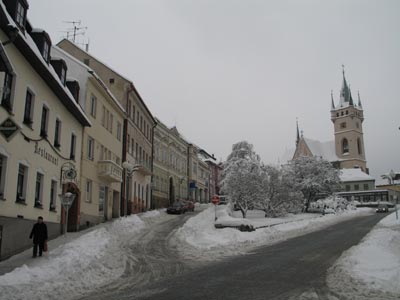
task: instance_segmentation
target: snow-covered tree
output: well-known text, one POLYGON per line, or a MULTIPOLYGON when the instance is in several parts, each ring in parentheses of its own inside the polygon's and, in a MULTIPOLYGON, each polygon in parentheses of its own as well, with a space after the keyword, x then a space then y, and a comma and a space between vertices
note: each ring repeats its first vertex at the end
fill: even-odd
POLYGON ((302 192, 305 200, 305 210, 307 211, 310 202, 314 200, 318 194, 323 194, 330 195, 340 188, 339 170, 335 169, 329 162, 321 158, 315 157, 300 157, 291 161, 286 167, 287 177, 292 183, 295 188, 296 189, 302 192))
POLYGON ((260 157, 255 152, 252 145, 245 141, 243 141, 232 145, 232 152, 228 157, 226 161, 223 165, 223 170, 221 178, 221 188, 223 193, 229 196, 231 200, 240 210, 242 213, 244 219, 249 208, 253 208, 255 204, 259 202, 263 196, 263 185, 261 173, 262 171, 260 157))
POLYGON ((266 166, 262 166, 262 179, 264 196, 261 201, 257 205, 258 208, 264 210, 266 217, 274 217, 283 215, 289 212, 299 212, 303 204, 303 197, 302 193, 296 190, 290 179, 291 177, 286 175, 286 170, 283 168, 268 165, 266 166))

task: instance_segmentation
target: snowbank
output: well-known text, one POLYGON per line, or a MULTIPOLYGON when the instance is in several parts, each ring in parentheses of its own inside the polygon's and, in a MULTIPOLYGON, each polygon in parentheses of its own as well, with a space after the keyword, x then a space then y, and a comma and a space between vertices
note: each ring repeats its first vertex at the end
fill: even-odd
POLYGON ((393 213, 379 222, 371 232, 364 238, 362 242, 346 251, 330 270, 328 278, 328 284, 332 290, 339 290, 344 296, 348 296, 359 299, 400 299, 400 220, 396 220, 396 214, 393 213))
MULTIPOLYGON (((260 228, 252 232, 243 232, 232 228, 216 229, 214 225, 215 212, 213 207, 211 207, 190 219, 179 229, 175 232, 175 243, 178 250, 186 257, 191 259, 210 260, 215 260, 216 258, 244 253, 257 246, 265 245, 275 243, 293 237, 301 235, 357 215, 370 213, 372 209, 360 209, 347 211, 334 215, 325 215, 325 216, 313 214, 289 215, 284 218, 278 218, 246 219, 245 221, 256 227, 262 224, 270 227, 260 228)), ((218 223, 221 219, 227 222, 244 222, 243 219, 237 221, 228 215, 228 206, 217 206, 217 211, 218 223)))
MULTIPOLYGON (((50 249, 49 254, 39 258, 29 260, 29 266, 25 264, 0 277, 0 299, 71 299, 85 294, 88 290, 105 284, 121 276, 125 269, 128 260, 124 246, 146 227, 143 219, 160 215, 159 211, 151 211, 140 216, 134 215, 118 219, 111 223, 105 223, 73 240, 61 245, 54 249, 50 249)), ((57 239, 64 239, 63 236, 57 239)))

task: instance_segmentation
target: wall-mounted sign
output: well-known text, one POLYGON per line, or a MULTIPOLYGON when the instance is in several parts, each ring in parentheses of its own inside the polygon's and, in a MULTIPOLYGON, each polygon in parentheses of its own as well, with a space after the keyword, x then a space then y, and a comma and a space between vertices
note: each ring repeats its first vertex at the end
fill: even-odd
POLYGON ((13 136, 20 130, 20 128, 17 123, 12 120, 11 118, 8 118, 0 124, 0 133, 4 136, 7 141, 10 141, 13 136))
POLYGON ((39 155, 43 158, 55 165, 58 166, 58 161, 59 163, 58 157, 55 156, 47 152, 48 151, 44 148, 39 146, 38 142, 35 143, 34 153, 39 155))

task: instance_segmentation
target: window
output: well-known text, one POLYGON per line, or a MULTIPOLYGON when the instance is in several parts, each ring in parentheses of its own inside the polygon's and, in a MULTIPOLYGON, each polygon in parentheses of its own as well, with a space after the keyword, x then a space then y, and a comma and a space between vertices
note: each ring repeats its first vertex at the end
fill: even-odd
POLYGON ((86 202, 91 202, 92 200, 92 182, 91 180, 87 180, 86 183, 86 202))
POLYGON ((114 78, 110 78, 109 81, 110 84, 114 84, 115 83, 115 79, 114 78))
POLYGON ((9 73, 6 72, 5 74, 3 88, 1 103, 2 106, 9 112, 13 111, 12 110, 11 95, 12 87, 13 75, 9 73))
POLYGON ((0 198, 1 200, 4 196, 5 185, 6 173, 7 161, 7 157, 0 155, 0 198))
POLYGON ((63 85, 65 86, 66 82, 66 69, 63 67, 61 67, 60 79, 63 85))
POLYGON ((131 141, 129 133, 127 136, 127 152, 130 153, 131 144, 130 143, 131 141))
POLYGON ((136 109, 134 104, 132 107, 132 113, 133 111, 132 115, 132 119, 135 124, 135 113, 136 109))
POLYGON ((42 208, 42 196, 43 180, 43 176, 41 173, 37 173, 36 180, 35 192, 34 207, 41 208, 42 208))
POLYGON ((134 149, 134 140, 132 137, 131 142, 131 147, 130 152, 133 157, 134 149))
POLYGON ((18 25, 23 28, 25 27, 25 26, 26 8, 19 2, 17 2, 16 19, 15 19, 18 25))
POLYGON ((106 189, 105 186, 100 186, 99 189, 99 213, 102 214, 103 214, 104 210, 105 198, 106 189))
POLYGON ((18 171, 17 184, 17 190, 16 201, 19 202, 25 202, 26 189, 26 185, 28 172, 28 168, 25 166, 21 164, 20 163, 18 171))
POLYGON ((357 138, 357 142, 358 154, 361 155, 362 155, 362 149, 361 142, 360 138, 357 138))
POLYGON ((139 127, 141 131, 143 127, 143 119, 141 115, 140 117, 140 124, 139 127))
POLYGON ((113 115, 114 114, 110 113, 109 128, 110 133, 112 134, 113 130, 113 115))
POLYGON ((359 124, 360 123, 356 122, 356 128, 359 128, 359 124))
POLYGON ((127 104, 127 108, 126 112, 128 117, 131 118, 131 100, 128 99, 127 104))
POLYGON ((139 110, 137 110, 136 113, 136 124, 139 125, 139 110))
POLYGON ((49 53, 50 47, 49 42, 45 40, 43 46, 43 50, 42 55, 45 61, 48 62, 49 60, 49 53))
POLYGON ((26 93, 25 106, 23 123, 27 124, 27 125, 31 126, 32 122, 33 110, 33 95, 28 89, 26 93))
POLYGON ((71 138, 70 153, 70 158, 71 160, 75 160, 76 144, 76 136, 73 134, 71 134, 71 138))
POLYGON ((363 184, 364 190, 369 190, 369 185, 368 184, 364 184, 364 186, 363 184))
POLYGON ((346 114, 347 116, 349 112, 347 111, 349 110, 346 110, 346 114))
POLYGON ((96 118, 97 102, 97 98, 93 95, 91 95, 90 106, 90 113, 93 118, 96 118))
POLYGON ((342 142, 342 153, 344 154, 349 153, 349 146, 348 141, 345 137, 342 142))
POLYGON ((117 122, 117 140, 120 141, 121 141, 122 130, 122 126, 120 122, 117 122))
POLYGON ((84 59, 84 61, 83 61, 85 65, 89 66, 90 64, 90 59, 86 59, 88 58, 84 59))
POLYGON ((50 211, 54 211, 56 210, 56 206, 57 188, 57 182, 53 180, 51 181, 50 194, 50 202, 49 209, 50 211))
POLYGON ((106 114, 105 127, 108 131, 109 129, 109 114, 110 114, 108 110, 106 110, 106 114))
POLYGON ((56 119, 55 132, 54 145, 56 148, 60 148, 61 144, 60 145, 61 135, 61 121, 58 119, 56 119))
POLYGON ((94 158, 94 140, 93 138, 89 136, 88 138, 87 151, 87 158, 91 160, 95 159, 94 158))
POLYGON ((346 128, 346 122, 342 122, 341 124, 340 122, 340 128, 342 129, 346 128))
POLYGON ((42 111, 41 128, 40 132, 40 136, 45 137, 47 137, 48 118, 49 113, 49 109, 45 106, 43 106, 42 111))
POLYGON ((355 184, 354 186, 354 190, 357 191, 359 190, 359 184, 355 184))
POLYGON ((105 124, 106 110, 104 106, 102 108, 102 117, 101 122, 102 126, 105 126, 105 124))

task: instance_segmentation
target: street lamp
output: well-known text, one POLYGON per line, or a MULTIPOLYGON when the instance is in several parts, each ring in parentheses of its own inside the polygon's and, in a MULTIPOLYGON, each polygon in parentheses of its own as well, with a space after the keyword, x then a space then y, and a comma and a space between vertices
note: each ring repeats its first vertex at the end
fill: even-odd
POLYGON ((126 173, 128 178, 126 186, 126 199, 123 204, 124 206, 124 211, 125 217, 127 214, 127 202, 129 198, 129 192, 130 186, 129 188, 130 180, 133 175, 133 173, 139 169, 139 167, 138 165, 134 165, 130 163, 127 161, 126 161, 122 163, 122 167, 126 170, 126 173))
POLYGON ((64 232, 64 236, 66 236, 67 229, 68 225, 68 212, 76 196, 76 195, 70 192, 66 192, 65 194, 59 194, 62 206, 63 206, 66 212, 65 225, 64 232))

